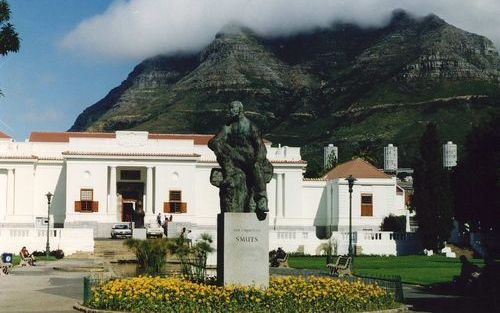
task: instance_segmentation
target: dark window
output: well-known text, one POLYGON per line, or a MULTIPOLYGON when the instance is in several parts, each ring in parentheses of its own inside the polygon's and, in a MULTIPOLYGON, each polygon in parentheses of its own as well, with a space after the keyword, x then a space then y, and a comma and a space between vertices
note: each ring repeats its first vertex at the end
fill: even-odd
POLYGON ((121 170, 120 173, 120 179, 123 180, 140 180, 141 178, 141 171, 139 170, 121 170))
POLYGON ((182 201, 182 192, 179 190, 170 190, 169 193, 169 202, 165 202, 164 205, 164 212, 167 213, 186 213, 187 211, 187 203, 183 202, 182 201))
POLYGON ((169 193, 169 201, 171 202, 176 201, 181 202, 182 200, 182 195, 181 191, 175 190, 171 190, 169 193))
POLYGON ((81 211, 85 211, 92 212, 93 193, 93 189, 81 189, 80 194, 80 209, 81 211))
POLYGON ((372 194, 361 194, 361 216, 373 216, 373 198, 372 194))

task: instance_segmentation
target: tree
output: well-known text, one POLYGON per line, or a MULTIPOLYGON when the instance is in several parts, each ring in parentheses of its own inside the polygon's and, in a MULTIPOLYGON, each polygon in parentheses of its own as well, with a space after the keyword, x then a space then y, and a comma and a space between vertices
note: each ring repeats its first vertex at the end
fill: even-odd
POLYGON ((381 230, 384 231, 401 232, 405 232, 406 230, 406 216, 396 216, 392 214, 389 214, 391 215, 385 217, 381 225, 381 230))
POLYGON ((497 243, 496 248, 494 244, 500 237, 500 224, 499 219, 500 211, 500 133, 497 128, 500 124, 500 114, 489 122, 472 130, 468 136, 465 145, 464 156, 453 171, 452 184, 455 197, 455 214, 458 221, 470 224, 470 230, 482 233, 487 252, 495 256, 500 254, 497 243))
POLYGON ((304 175, 304 177, 309 178, 317 178, 321 176, 322 174, 322 168, 319 162, 315 159, 311 159, 307 164, 306 171, 304 175))
MULTIPOLYGON (((0 0, 0 54, 3 56, 7 55, 10 52, 18 52, 20 45, 20 41, 18 35, 15 30, 13 24, 9 23, 10 17, 10 10, 9 5, 6 0, 0 0)), ((0 90, 0 95, 2 94, 0 90)))
POLYGON ((11 52, 18 52, 20 45, 20 43, 18 35, 15 30, 13 24, 9 23, 10 17, 10 10, 9 5, 6 0, 0 0, 0 27, 1 25, 0 34, 0 54, 4 56, 11 52))
POLYGON ((450 189, 449 176, 442 164, 441 146, 438 137, 437 129, 435 124, 429 123, 420 141, 420 156, 415 167, 414 180, 414 192, 413 201, 419 228, 418 232, 424 248, 436 251, 443 247, 443 243, 448 239, 453 226, 451 193, 450 189))

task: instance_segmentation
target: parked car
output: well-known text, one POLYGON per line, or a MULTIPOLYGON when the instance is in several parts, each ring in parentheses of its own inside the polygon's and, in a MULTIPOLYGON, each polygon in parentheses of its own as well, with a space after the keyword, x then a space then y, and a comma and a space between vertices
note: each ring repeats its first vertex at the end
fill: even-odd
POLYGON ((129 225, 127 224, 114 224, 111 231, 111 238, 115 239, 116 238, 120 237, 125 238, 131 238, 132 236, 132 231, 129 225))
POLYGON ((146 227, 146 232, 147 238, 154 238, 152 237, 158 238, 162 238, 164 229, 157 224, 147 224, 146 227))

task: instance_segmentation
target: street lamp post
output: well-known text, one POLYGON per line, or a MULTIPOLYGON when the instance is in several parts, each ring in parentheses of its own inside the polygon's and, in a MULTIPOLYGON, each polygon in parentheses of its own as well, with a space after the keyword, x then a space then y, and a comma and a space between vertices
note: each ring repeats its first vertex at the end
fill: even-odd
POLYGON ((357 180, 351 175, 345 179, 348 181, 349 193, 349 249, 349 255, 352 259, 352 263, 354 259, 354 257, 352 242, 352 194, 354 182, 357 180))
POLYGON ((46 258, 48 259, 50 251, 49 239, 49 235, 50 217, 50 211, 51 199, 53 195, 49 191, 46 195, 48 204, 48 211, 47 228, 47 232, 46 251, 46 258))

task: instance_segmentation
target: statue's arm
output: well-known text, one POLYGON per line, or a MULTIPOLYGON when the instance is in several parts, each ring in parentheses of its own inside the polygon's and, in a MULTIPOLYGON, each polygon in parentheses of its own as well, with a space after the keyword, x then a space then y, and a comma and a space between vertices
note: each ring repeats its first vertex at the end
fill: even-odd
POLYGON ((211 139, 210 139, 208 143, 208 147, 213 151, 215 152, 220 150, 220 147, 223 142, 227 139, 228 127, 226 126, 224 126, 218 134, 211 139))
POLYGON ((267 155, 267 150, 263 140, 260 132, 256 127, 252 125, 251 130, 253 139, 252 142, 254 146, 254 150, 256 153, 256 159, 260 161, 266 159, 267 155))

